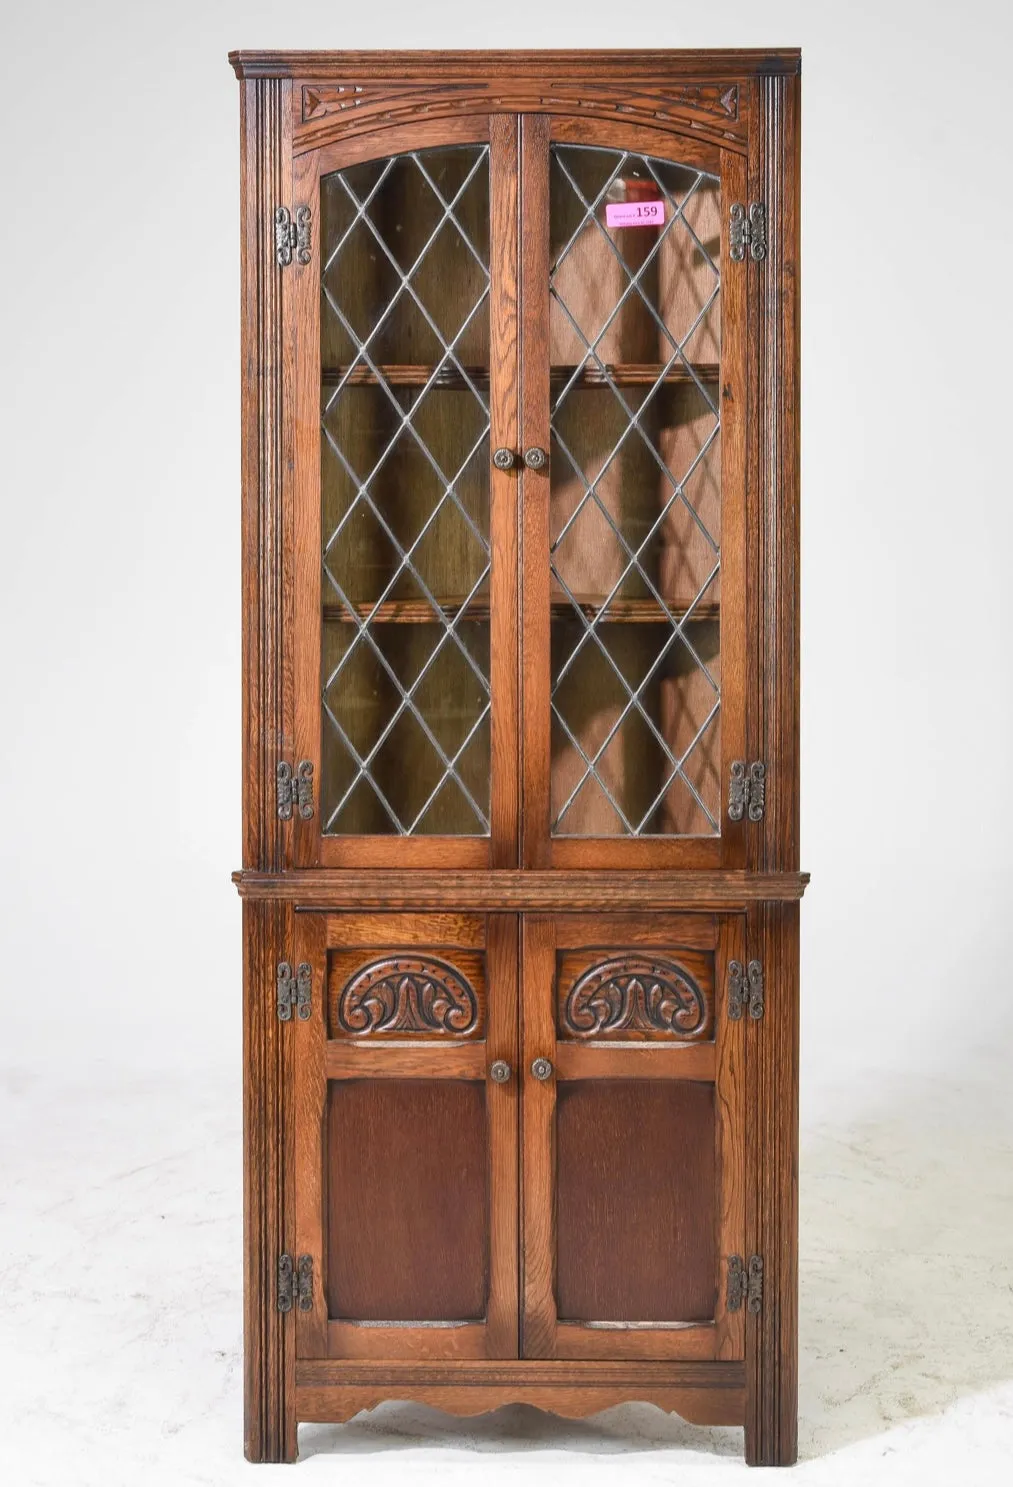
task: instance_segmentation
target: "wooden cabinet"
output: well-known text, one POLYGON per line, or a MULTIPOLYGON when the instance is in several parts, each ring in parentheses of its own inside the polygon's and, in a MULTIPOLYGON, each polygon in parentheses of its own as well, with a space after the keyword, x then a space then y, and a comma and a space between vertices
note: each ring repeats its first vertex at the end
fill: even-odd
POLYGON ((789 1463, 796 1451, 796 1182, 799 864, 798 859, 798 53, 239 53, 231 59, 242 84, 243 242, 244 841, 246 1252, 246 1451, 252 1460, 294 1459, 299 1421, 342 1420, 387 1398, 411 1398, 469 1414, 516 1399, 573 1416, 639 1398, 703 1423, 742 1424, 751 1463, 789 1463))

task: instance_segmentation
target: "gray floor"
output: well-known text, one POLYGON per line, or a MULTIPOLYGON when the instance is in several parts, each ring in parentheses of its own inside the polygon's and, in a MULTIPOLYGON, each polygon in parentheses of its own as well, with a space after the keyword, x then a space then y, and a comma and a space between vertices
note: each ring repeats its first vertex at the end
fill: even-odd
MULTIPOLYGON (((11 1487, 118 1487, 292 1481, 291 1468, 246 1468, 241 1457, 238 1089, 195 1076, 188 1083, 97 1074, 86 1080, 8 1073, 0 1086, 0 1128, 3 1132, 0 1476, 11 1487)), ((867 1112, 860 1122, 825 1123, 805 1135, 802 1160, 801 1465, 793 1479, 815 1483, 1009 1483, 1013 1467, 1013 1117, 1003 1072, 997 1063, 961 1087, 941 1079, 873 1087, 854 1106, 867 1112)), ((739 1430, 702 1431, 643 1404, 616 1409, 584 1422, 562 1422, 520 1405, 463 1422, 427 1409, 395 1403, 340 1427, 303 1427, 297 1480, 358 1482, 417 1481, 516 1481, 521 1472, 577 1482, 744 1482, 739 1430)))

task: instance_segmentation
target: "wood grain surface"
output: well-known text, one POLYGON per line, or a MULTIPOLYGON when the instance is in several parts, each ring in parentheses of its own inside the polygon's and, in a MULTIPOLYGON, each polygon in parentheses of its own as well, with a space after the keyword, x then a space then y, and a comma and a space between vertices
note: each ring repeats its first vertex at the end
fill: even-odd
MULTIPOLYGON (((245 1451, 251 1461, 293 1461, 299 1420, 339 1420, 394 1397, 470 1414, 517 1400, 578 1417, 629 1399, 649 1400, 701 1424, 743 1424, 750 1464, 789 1464, 797 1453, 798 904, 809 880, 799 869, 799 52, 754 50, 663 52, 232 52, 242 106, 243 829, 238 889, 244 901, 245 1451), (572 556, 572 602, 550 584, 549 542, 581 493, 552 471, 550 406, 581 361, 551 306, 553 146, 631 151, 709 174, 691 220, 721 271, 720 323, 711 315, 644 415, 662 459, 681 466, 705 429, 699 384, 721 403, 721 443, 701 465, 700 508, 720 523, 721 579, 685 621, 704 550, 680 511, 664 527, 657 581, 722 684, 721 729, 692 763, 692 782, 719 811, 720 833, 707 838, 674 786, 657 806, 668 837, 551 836, 553 801, 573 787, 549 730, 554 633, 589 622, 631 675, 659 636, 653 600, 626 585, 602 611, 617 559, 589 529, 572 556), (475 557, 447 511, 426 561, 443 619, 402 581, 375 615, 364 575, 384 567, 383 546, 361 531, 343 553, 351 607, 321 589, 322 529, 341 521, 344 476, 322 478, 320 405, 347 373, 355 351, 321 311, 322 253, 350 223, 335 172, 375 179, 378 161, 400 155, 374 222, 411 257, 436 217, 409 155, 430 150, 456 181, 448 148, 489 146, 487 194, 460 200, 460 223, 489 249, 489 302, 457 352, 422 401, 418 427, 441 466, 455 467, 472 381, 490 408, 489 463, 460 474, 460 500, 488 521, 492 577, 463 615, 475 557), (320 807, 340 782, 322 751, 321 678, 368 615, 383 654, 409 685, 447 623, 459 627, 487 668, 494 700, 488 734, 490 835, 464 837, 461 800, 437 800, 429 837, 397 835, 363 796, 357 835, 328 835, 320 807), (683 959, 708 998, 701 1039, 561 1037, 560 997, 598 962, 653 951, 683 959), (415 1027, 361 1038, 340 1030, 333 1002, 358 968, 399 954, 455 964, 478 998, 478 1018, 467 1038, 415 1027), (765 761, 768 799, 762 821, 728 821, 727 774, 732 758, 765 761), (278 819, 274 769, 305 759, 315 764, 316 808, 311 818, 278 819), (761 1021, 728 1017, 728 963, 760 960, 767 1004, 761 1021), (732 261, 726 224, 732 203, 765 203, 766 257, 732 261), (760 1313, 727 1308, 727 1258, 761 1254, 765 1285, 760 1313), (274 210, 310 206, 311 261, 277 265, 274 210), (275 1285, 281 1253, 313 1258, 313 1304, 279 1312, 275 1285), (311 965, 310 1017, 277 1018, 278 962, 311 965), (523 467, 529 446, 550 450, 546 469, 523 467), (494 448, 513 451, 512 469, 492 466, 494 448)), ((365 472, 391 437, 434 371, 422 317, 405 300, 379 328, 371 368, 352 372, 338 435, 365 472)), ((588 364, 575 380, 568 432, 591 470, 595 447, 618 436, 610 380, 636 408, 667 359, 652 318, 633 300, 599 347, 609 375, 588 364)), ((653 261, 647 235, 627 249, 633 271, 675 322, 701 296, 706 266, 684 241, 653 261)), ((586 333, 623 279, 596 229, 586 230, 560 280, 586 333)), ((657 478, 630 452, 601 483, 602 503, 638 531, 658 500, 657 478)), ((705 700, 677 666, 645 701, 678 752, 688 744, 705 700)), ((410 529, 429 473, 421 451, 405 448, 377 479, 377 499, 410 529)), ((431 312, 446 319, 483 279, 462 249, 457 278, 433 259, 417 279, 431 312)), ((355 249, 341 284, 362 330, 390 293, 382 262, 355 249)), ((409 756, 378 765, 380 784, 406 815, 436 782, 409 756)), ((468 715, 467 676, 452 667, 420 684, 418 703, 435 717, 468 715)), ((609 780, 631 809, 659 792, 648 754, 628 749, 609 780)), ((374 733, 391 699, 363 673, 349 698, 374 733)), ((582 680, 592 713, 609 714, 607 684, 590 666, 582 680)))

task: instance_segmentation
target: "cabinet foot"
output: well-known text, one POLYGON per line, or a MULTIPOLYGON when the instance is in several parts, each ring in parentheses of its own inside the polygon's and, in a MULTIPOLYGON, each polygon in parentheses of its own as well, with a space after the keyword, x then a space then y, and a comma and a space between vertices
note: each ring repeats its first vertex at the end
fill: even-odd
POLYGON ((276 1428, 265 1428, 268 1423, 262 1418, 251 1419, 248 1414, 246 1421, 244 1445, 245 1459, 252 1464, 294 1464, 298 1456, 297 1424, 294 1418, 276 1419, 272 1422, 276 1428))
POLYGON ((794 1431, 787 1437, 760 1430, 751 1430, 747 1423, 745 1442, 745 1459, 747 1465, 762 1467, 789 1467, 797 1463, 797 1435, 794 1431))

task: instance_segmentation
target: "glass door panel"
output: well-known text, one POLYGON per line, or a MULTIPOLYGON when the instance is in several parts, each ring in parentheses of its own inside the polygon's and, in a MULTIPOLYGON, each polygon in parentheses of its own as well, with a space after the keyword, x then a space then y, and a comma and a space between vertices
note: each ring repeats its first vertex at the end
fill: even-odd
POLYGON ((550 237, 549 320, 551 473, 549 490, 551 707, 550 825, 552 837, 719 837, 721 833, 721 561, 722 527, 720 366, 722 361, 720 187, 718 174, 626 150, 555 142, 550 145, 549 192, 550 237))
POLYGON ((320 181, 320 320, 321 711, 320 830, 326 836, 487 836, 490 831, 490 173, 488 143, 415 150, 324 174, 320 181))

